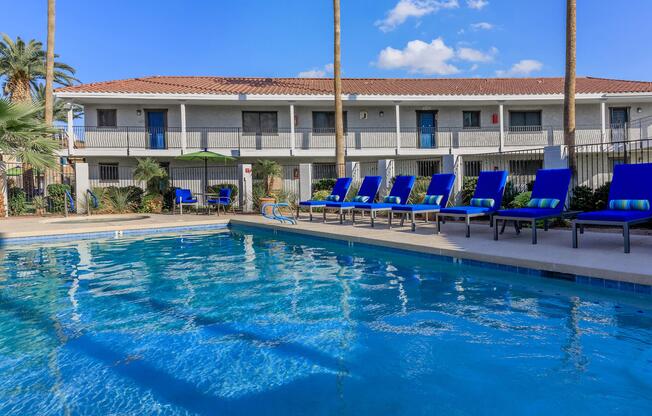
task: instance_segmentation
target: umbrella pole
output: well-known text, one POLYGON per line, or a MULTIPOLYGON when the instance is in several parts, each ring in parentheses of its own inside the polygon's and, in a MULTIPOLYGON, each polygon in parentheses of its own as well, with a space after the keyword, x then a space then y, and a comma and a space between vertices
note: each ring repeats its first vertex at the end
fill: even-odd
POLYGON ((204 178, 204 192, 207 193, 208 191, 208 186, 207 163, 207 158, 204 158, 205 163, 204 178))

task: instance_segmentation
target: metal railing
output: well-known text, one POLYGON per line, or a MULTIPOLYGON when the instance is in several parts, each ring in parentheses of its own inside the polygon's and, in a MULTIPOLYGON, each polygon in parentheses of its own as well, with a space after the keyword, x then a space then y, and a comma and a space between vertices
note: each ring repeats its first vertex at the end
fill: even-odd
MULTIPOLYGON (((428 128, 402 127, 397 134, 396 127, 379 127, 347 128, 344 133, 345 147, 351 151, 369 149, 439 149, 462 148, 497 148, 501 146, 501 133, 498 127, 493 126, 486 128, 468 128, 446 127, 428 128)), ((335 129, 289 128, 280 128, 264 131, 247 131, 237 127, 188 127, 185 132, 185 148, 191 151, 204 148, 238 150, 335 150, 335 129)), ((179 126, 153 129, 141 126, 133 127, 100 127, 74 126, 73 131, 74 148, 79 149, 121 149, 127 151, 133 149, 148 150, 182 149, 184 133, 179 126)), ((593 125, 577 126, 576 131, 576 144, 593 144, 647 139, 652 137, 652 120, 648 122, 639 121, 634 123, 607 126, 604 130, 599 126, 593 125)), ((502 140, 503 148, 516 147, 539 147, 564 144, 564 134, 562 126, 520 126, 504 128, 502 140)), ((64 148, 67 137, 66 130, 62 130, 61 135, 56 136, 64 148)))

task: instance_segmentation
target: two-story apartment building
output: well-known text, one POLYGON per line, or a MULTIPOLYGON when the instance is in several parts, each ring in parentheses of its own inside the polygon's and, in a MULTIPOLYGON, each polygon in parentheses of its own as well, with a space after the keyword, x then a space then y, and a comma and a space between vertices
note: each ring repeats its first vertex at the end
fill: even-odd
MULTIPOLYGON (((335 148, 332 79, 156 76, 85 84, 58 89, 56 97, 83 108, 83 122, 75 126, 71 111, 66 131, 67 143, 62 155, 85 159, 93 166, 111 166, 96 172, 106 180, 115 180, 120 168, 136 165, 135 157, 152 156, 169 166, 181 166, 188 163, 175 160, 176 156, 205 148, 237 157, 246 162, 270 157, 288 165, 306 161, 334 163, 335 148)), ((343 79, 346 154, 349 160, 371 161, 389 157, 396 159, 433 158, 448 153, 473 154, 532 148, 563 143, 563 78, 525 78, 457 79, 343 79)), ((652 130, 648 118, 652 119, 652 83, 583 77, 577 79, 577 143, 595 143, 647 138, 652 130)))

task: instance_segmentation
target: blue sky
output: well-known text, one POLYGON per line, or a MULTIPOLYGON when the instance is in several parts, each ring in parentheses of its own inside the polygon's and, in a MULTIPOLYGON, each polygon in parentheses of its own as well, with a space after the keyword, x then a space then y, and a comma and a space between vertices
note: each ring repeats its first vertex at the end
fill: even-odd
MULTIPOLYGON (((303 75, 328 76, 332 59, 332 1, 328 0, 221 0, 217 1, 113 0, 109 2, 58 0, 56 49, 63 61, 77 68, 79 78, 84 82, 152 75, 296 76, 303 75)), ((565 0, 342 0, 342 56, 344 77, 423 77, 561 76, 564 68, 565 0)), ((652 81, 652 57, 649 53, 648 39, 652 38, 652 27, 648 21, 652 11, 652 0, 636 0, 617 3, 612 0, 578 0, 578 74, 604 77, 652 81)), ((14 37, 46 39, 46 0, 5 1, 0 19, 0 30, 14 37)))

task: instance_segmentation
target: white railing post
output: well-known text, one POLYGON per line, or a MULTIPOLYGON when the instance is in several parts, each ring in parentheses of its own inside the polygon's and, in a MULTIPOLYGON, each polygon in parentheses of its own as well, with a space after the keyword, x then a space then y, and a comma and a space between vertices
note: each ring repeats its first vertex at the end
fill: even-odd
POLYGON ((504 105, 503 103, 499 103, 499 124, 500 128, 499 137, 499 151, 502 152, 504 147, 505 140, 504 121, 504 105))
POLYGON ((72 155, 74 152, 74 144, 75 140, 74 135, 74 129, 73 122, 74 124, 74 119, 73 102, 68 103, 67 122, 67 140, 68 156, 72 155))
POLYGON ((377 161, 377 169, 378 175, 382 177, 379 195, 381 198, 387 195, 391 186, 391 179, 395 176, 394 167, 394 159, 382 159, 377 161))
POLYGON ((290 151, 291 155, 294 155, 295 151, 295 110, 294 105, 292 102, 290 105, 290 151))
POLYGON ((239 205, 243 213, 253 212, 253 185, 252 181, 253 177, 252 172, 252 164, 238 164, 239 201, 239 205))
POLYGON ((606 121, 606 101, 602 100, 600 103, 601 128, 601 140, 602 144, 607 142, 606 121))
POLYGON ((300 163, 299 166, 299 197, 301 201, 310 200, 312 197, 312 175, 313 177, 312 164, 310 163, 300 163))
POLYGON ((4 161, 0 161, 0 198, 2 198, 2 210, 0 213, 3 217, 8 217, 9 215, 8 185, 7 184, 6 164, 4 161))
POLYGON ((567 146, 563 145, 559 145, 557 146, 548 146, 544 148, 544 160, 543 169, 555 169, 568 168, 569 164, 567 146))
POLYGON ((89 208, 87 204, 86 192, 90 189, 90 184, 89 167, 88 163, 81 163, 79 162, 74 164, 75 180, 75 200, 76 212, 79 214, 88 212, 89 208))
POLYGON ((180 106, 181 128, 181 152, 182 154, 186 153, 187 145, 186 121, 186 108, 185 103, 181 103, 180 106))
POLYGON ((395 104, 396 130, 396 152, 397 156, 400 152, 401 146, 401 141, 400 110, 400 106, 398 102, 395 104))

